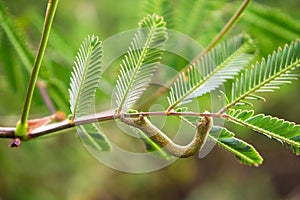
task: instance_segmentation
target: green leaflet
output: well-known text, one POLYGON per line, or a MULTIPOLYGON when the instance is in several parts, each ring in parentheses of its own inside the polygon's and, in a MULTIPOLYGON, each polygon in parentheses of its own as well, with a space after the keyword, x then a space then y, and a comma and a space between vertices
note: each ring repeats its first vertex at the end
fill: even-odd
POLYGON ((116 102, 118 106, 118 114, 125 110, 126 111, 131 107, 142 94, 148 85, 155 69, 158 63, 162 56, 163 52, 162 48, 163 48, 164 43, 167 39, 166 24, 163 19, 164 18, 154 14, 153 15, 149 15, 140 21, 138 30, 134 37, 130 47, 122 62, 121 67, 120 74, 117 81, 115 94, 116 96, 116 102))
MULTIPOLYGON (((216 142, 219 146, 230 152, 234 154, 240 162, 247 165, 256 166, 260 165, 262 163, 263 159, 253 146, 240 139, 233 137, 236 135, 230 131, 225 128, 217 126, 213 126, 208 136, 210 140, 212 140, 216 142)), ((180 116, 180 120, 181 119, 186 123, 194 128, 197 128, 194 124, 195 120, 191 120, 185 117, 180 116)))
POLYGON ((209 52, 201 59, 197 60, 195 64, 191 65, 187 72, 180 74, 177 80, 170 89, 168 100, 170 105, 168 109, 169 111, 173 109, 177 106, 187 102, 192 99, 200 96, 217 88, 229 79, 233 79, 243 68, 247 67, 254 57, 255 53, 255 46, 252 40, 247 36, 243 35, 239 35, 232 38, 215 47, 209 52))
MULTIPOLYGON (((89 36, 81 45, 77 55, 76 60, 74 64, 71 80, 69 92, 70 96, 70 106, 73 117, 73 121, 75 118, 75 123, 76 125, 76 118, 86 115, 95 113, 94 106, 96 89, 99 87, 99 83, 101 78, 102 68, 102 60, 103 54, 101 41, 99 41, 98 37, 93 36, 89 36)), ((82 141, 85 145, 90 146, 99 150, 107 150, 111 147, 106 140, 105 136, 100 131, 95 124, 88 124, 84 125, 80 125, 77 129, 79 135, 82 141)))
POLYGON ((256 63, 256 65, 252 66, 250 71, 246 69, 234 82, 231 89, 231 97, 227 96, 230 100, 225 108, 227 109, 233 106, 243 104, 251 104, 245 100, 250 99, 256 99, 260 100, 264 98, 259 96, 257 93, 262 92, 272 92, 276 89, 279 89, 281 85, 289 83, 293 80, 296 80, 298 75, 291 73, 300 66, 300 41, 299 39, 289 45, 285 45, 283 49, 279 48, 278 51, 268 56, 267 60, 263 59, 260 63, 256 63))
POLYGON ((102 58, 103 56, 102 45, 98 38, 94 36, 89 36, 81 45, 76 57, 71 78, 70 88, 69 90, 71 111, 74 117, 78 117, 84 115, 91 114, 91 109, 94 102, 94 98, 96 90, 99 86, 102 70, 102 58))
POLYGON ((230 110, 228 114, 230 116, 229 120, 236 123, 247 127, 259 133, 263 134, 280 142, 281 143, 287 144, 290 148, 296 155, 300 155, 300 125, 298 125, 293 122, 286 121, 278 118, 267 115, 262 114, 254 115, 254 111, 240 110, 230 110))
POLYGON ((108 142, 107 141, 106 137, 102 134, 100 130, 96 125, 96 124, 91 123, 93 124, 88 124, 77 126, 76 127, 78 134, 84 146, 85 146, 89 151, 91 147, 93 150, 100 151, 107 151, 111 148, 108 142))
POLYGON ((219 146, 220 146, 234 154, 242 164, 258 166, 259 165, 263 162, 263 159, 253 146, 241 140, 234 137, 234 133, 233 133, 226 129, 221 127, 215 126, 214 126, 210 132, 210 139, 211 139, 217 142, 219 146))

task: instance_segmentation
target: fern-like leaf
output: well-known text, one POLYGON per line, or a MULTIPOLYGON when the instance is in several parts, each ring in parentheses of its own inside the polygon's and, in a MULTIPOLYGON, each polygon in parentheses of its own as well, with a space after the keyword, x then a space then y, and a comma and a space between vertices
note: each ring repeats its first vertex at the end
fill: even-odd
POLYGON ((121 66, 121 70, 117 80, 115 96, 116 94, 116 101, 118 108, 118 114, 129 109, 136 101, 141 95, 148 85, 155 69, 162 55, 163 51, 162 49, 165 41, 167 40, 166 24, 163 19, 164 18, 155 14, 146 16, 139 24, 139 28, 132 41, 128 51, 123 60, 121 66))
POLYGON ((174 84, 170 89, 170 93, 168 98, 169 104, 169 111, 173 109, 177 106, 187 102, 191 99, 200 96, 217 88, 228 79, 233 79, 239 72, 241 70, 248 65, 250 61, 254 58, 255 47, 251 39, 246 36, 239 35, 224 42, 213 49, 205 56, 200 60, 197 61, 195 65, 191 65, 187 72, 180 74, 177 80, 174 84))
MULTIPOLYGON (((69 91, 70 97, 70 106, 73 117, 73 120, 75 120, 79 117, 86 115, 95 113, 94 106, 95 96, 96 90, 99 86, 100 78, 101 80, 103 50, 102 52, 102 44, 98 37, 93 36, 89 36, 82 44, 77 54, 72 73, 70 87, 69 91)), ((82 142, 87 146, 92 147, 98 150, 108 150, 110 147, 104 136, 96 125, 97 124, 87 124, 78 126, 77 130, 82 142)))
POLYGON ((222 127, 220 127, 214 126, 210 132, 210 138, 218 143, 218 145, 222 147, 235 155, 241 163, 248 165, 252 165, 257 166, 261 164, 263 160, 263 159, 253 146, 241 140, 234 137, 234 133, 222 127))
POLYGON ((285 84, 297 79, 296 74, 293 74, 293 70, 294 70, 300 66, 300 40, 297 40, 289 45, 286 45, 283 49, 279 48, 278 51, 268 56, 267 60, 263 59, 261 63, 257 63, 252 67, 250 71, 246 70, 242 73, 240 77, 236 79, 232 86, 231 93, 231 97, 227 98, 231 100, 225 108, 227 109, 235 105, 246 104, 250 104, 246 99, 255 99, 260 100, 264 98, 256 94, 262 92, 272 92, 276 89, 279 89, 281 85, 285 84))
POLYGON ((228 119, 231 121, 249 128, 257 132, 279 141, 281 143, 287 144, 290 148, 296 155, 300 155, 300 125, 274 117, 267 115, 262 114, 254 115, 254 111, 248 111, 238 109, 240 110, 230 110, 229 113, 230 118, 228 119))
POLYGON ((70 96, 71 111, 74 117, 78 117, 84 115, 91 114, 90 111, 91 110, 96 90, 98 88, 101 76, 102 66, 102 58, 103 56, 102 45, 98 38, 94 36, 88 37, 82 44, 77 54, 73 69, 70 86, 69 92, 70 96))

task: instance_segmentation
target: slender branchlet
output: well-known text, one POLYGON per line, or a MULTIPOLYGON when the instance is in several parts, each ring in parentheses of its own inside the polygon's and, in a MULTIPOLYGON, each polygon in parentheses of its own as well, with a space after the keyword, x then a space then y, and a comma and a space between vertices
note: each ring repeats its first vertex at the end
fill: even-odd
POLYGON ((27 133, 28 125, 28 117, 30 109, 34 91, 38 77, 42 62, 43 57, 44 55, 51 29, 55 13, 57 6, 59 0, 49 0, 46 12, 45 20, 42 34, 38 50, 34 63, 32 71, 27 89, 23 107, 20 119, 18 123, 17 122, 16 130, 15 134, 20 137, 24 137, 27 133))
POLYGON ((121 115, 121 120, 128 125, 133 126, 139 129, 145 133, 151 139, 164 149, 168 153, 176 157, 184 158, 189 157, 193 155, 200 150, 205 142, 209 132, 212 126, 212 118, 205 116, 201 118, 201 121, 196 123, 196 133, 193 140, 187 145, 183 146, 179 145, 175 143, 159 129, 150 122, 147 118, 141 115, 137 118, 128 118, 121 115))

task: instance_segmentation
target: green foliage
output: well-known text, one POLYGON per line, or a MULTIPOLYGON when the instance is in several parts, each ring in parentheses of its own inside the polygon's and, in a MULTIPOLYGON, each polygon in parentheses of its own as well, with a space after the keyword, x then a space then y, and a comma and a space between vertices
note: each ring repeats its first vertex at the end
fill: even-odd
MULTIPOLYGON (((50 128, 47 136, 60 136, 23 143, 17 151, 7 149, 7 140, 1 139, 0 199, 96 199, 100 196, 109 199, 175 199, 179 196, 188 199, 241 199, 245 197, 252 199, 286 199, 295 198, 299 180, 299 159, 262 137, 249 137, 264 149, 262 153, 267 161, 262 169, 254 170, 248 167, 240 166, 228 159, 228 151, 244 164, 257 166, 261 164, 262 159, 252 146, 236 137, 242 136, 249 142, 246 129, 235 124, 242 125, 288 145, 295 153, 299 153, 299 125, 287 121, 294 120, 299 124, 299 82, 294 80, 293 84, 285 84, 277 95, 254 92, 234 105, 252 103, 257 113, 277 113, 287 120, 283 120, 264 114, 255 114, 248 110, 224 110, 223 114, 219 113, 211 113, 216 122, 223 117, 236 125, 227 129, 215 126, 210 132, 209 139, 215 141, 219 148, 200 161, 194 158, 180 161, 155 173, 136 175, 122 175, 114 170, 109 170, 103 165, 95 165, 95 160, 91 159, 82 149, 76 146, 78 142, 72 133, 78 133, 83 145, 94 154, 108 155, 104 138, 99 132, 106 133, 112 141, 117 142, 127 149, 141 151, 142 145, 137 144, 137 140, 118 132, 113 119, 102 124, 101 129, 93 123, 82 126, 76 123, 76 129, 70 129, 53 133, 50 128), (252 100, 265 100, 271 100, 266 104, 252 100), (241 172, 247 185, 241 184, 241 172), (22 180, 29 180, 23 185, 22 180)), ((196 40, 205 47, 220 30, 242 1, 170 0, 96 1, 77 1, 65 0, 60 2, 58 12, 55 18, 39 78, 56 109, 65 111, 66 115, 70 112, 68 100, 69 75, 72 68, 72 62, 81 39, 90 33, 97 33, 103 38, 107 38, 118 32, 133 28, 138 19, 136 14, 141 12, 140 5, 144 4, 146 14, 155 13, 163 17, 167 27, 185 34, 196 40)), ((14 126, 24 97, 39 39, 42 32, 43 20, 46 2, 14 1, 0 0, 0 81, 1 105, 0 110, 1 126, 14 126)), ((271 8, 253 1, 231 31, 227 32, 224 41, 239 32, 245 32, 250 35, 255 44, 255 50, 268 61, 267 55, 281 46, 299 38, 300 28, 299 2, 294 0, 280 1, 261 1, 279 9, 271 8)), ((100 86, 104 91, 96 90, 96 105, 98 110, 108 108, 111 91, 108 87, 113 89, 116 79, 117 69, 115 65, 104 73, 100 86)), ((194 99, 192 105, 186 102, 185 108, 177 107, 174 111, 185 116, 194 111, 193 106, 196 101, 202 110, 209 109, 210 105, 206 100, 208 93, 200 98, 194 99)), ((36 89, 30 117, 35 118, 50 114, 36 89)), ((169 116, 163 116, 168 121, 164 127, 159 123, 154 123, 171 137, 177 131, 179 119, 169 116)), ((140 132, 142 142, 146 143, 147 149, 162 158, 169 157, 168 153, 161 151, 161 147, 140 132)), ((165 52, 161 62, 179 71, 187 64, 174 58, 171 62, 165 59, 169 54, 165 52)), ((150 85, 143 95, 146 99, 156 94, 156 86, 150 85)), ((226 78, 228 103, 232 100, 231 78, 226 78)), ((167 83, 175 79, 170 79, 171 74, 165 75, 156 69, 155 74, 167 83)), ((167 92, 154 104, 161 103, 166 109, 169 105, 166 100, 167 92)), ((138 107, 139 111, 125 113, 138 115, 146 113, 148 107, 138 107)), ((236 84, 242 92, 234 91, 237 96, 249 89, 240 83, 236 84)), ((242 74, 234 74, 234 79, 246 81, 242 66, 242 74)), ((104 46, 104 53, 108 52, 105 48, 118 48, 118 44, 112 47, 104 46)), ((188 118, 194 123, 196 117, 193 115, 188 118)), ((297 77, 290 76, 288 81, 292 81, 297 77)), ((181 132, 185 136, 190 136, 189 132, 181 132)), ((56 122, 45 127, 57 126, 56 122)), ((140 104, 145 98, 138 98, 140 104)), ((252 69, 245 66, 250 74, 252 69)), ((241 105, 239 108, 250 109, 241 105)), ((181 138, 175 138, 181 143, 181 138)), ((82 117, 75 117, 80 121, 82 117)))
POLYGON ((229 79, 233 79, 235 75, 236 75, 252 61, 255 55, 255 47, 252 40, 246 36, 240 35, 225 41, 219 45, 214 48, 203 57, 195 61, 195 64, 191 65, 188 69, 186 73, 184 72, 180 74, 177 80, 171 88, 170 90, 170 94, 168 98, 169 104, 170 105, 169 110, 194 98, 201 96, 206 93, 216 89, 223 83, 229 79))
POLYGON ((29 77, 27 73, 23 73, 20 69, 21 62, 17 59, 15 59, 15 53, 13 49, 10 46, 8 38, 4 35, 3 35, 1 39, 0 51, 2 52, 1 60, 4 66, 4 71, 6 78, 10 85, 13 90, 19 94, 24 94, 26 89, 22 86, 26 84, 26 79, 30 78, 29 77))
MULTIPOLYGON (((209 30, 211 34, 205 37, 204 44, 208 38, 213 38, 215 32, 221 29, 216 23, 208 23, 207 17, 212 15, 210 9, 219 8, 225 4, 198 0, 191 2, 180 0, 177 5, 165 0, 154 1, 148 0, 145 5, 145 12, 150 13, 140 21, 137 33, 133 37, 131 44, 123 58, 119 74, 116 81, 115 93, 117 112, 110 116, 102 116, 86 120, 86 115, 95 113, 94 103, 96 91, 99 87, 102 73, 102 62, 103 56, 102 43, 98 37, 90 36, 83 42, 77 54, 72 73, 69 93, 72 118, 69 122, 70 127, 75 125, 82 142, 93 155, 105 150, 109 150, 110 146, 101 129, 94 123, 95 121, 120 119, 126 124, 126 118, 134 118, 154 115, 163 116, 173 115, 195 128, 197 123, 195 117, 202 117, 212 122, 212 118, 223 118, 249 128, 288 145, 298 156, 300 152, 300 127, 294 123, 262 114, 254 115, 254 111, 228 110, 234 106, 247 105, 254 106, 247 100, 265 100, 258 92, 271 92, 283 85, 297 79, 295 71, 300 65, 300 44, 298 30, 298 25, 292 28, 292 23, 284 24, 290 19, 263 9, 258 6, 251 8, 244 22, 250 24, 257 21, 255 29, 262 31, 267 30, 277 37, 285 40, 290 38, 297 39, 289 45, 286 45, 250 68, 250 64, 256 55, 257 47, 251 37, 246 34, 242 34, 225 40, 220 44, 199 53, 192 63, 178 74, 170 89, 168 98, 169 108, 160 112, 146 112, 130 110, 147 88, 164 52, 164 46, 167 40, 167 23, 173 28, 200 39, 209 30), (232 86, 227 94, 223 93, 227 100, 227 104, 217 113, 197 113, 189 112, 184 108, 178 106, 189 103, 193 99, 197 99, 201 103, 198 97, 217 90, 222 84, 232 81, 232 86), (273 26, 274 19, 279 21, 273 26)), ((209 138, 217 143, 226 150, 234 154, 241 163, 256 166, 260 165, 263 159, 253 146, 235 137, 234 133, 222 127, 206 125, 204 135, 210 132, 209 138)), ((1 25, 6 37, 0 39, 10 41, 26 70, 30 73, 33 57, 22 36, 0 2, 0 13, 1 25)), ((56 104, 64 106, 64 83, 56 78, 54 71, 51 66, 57 60, 45 59, 46 68, 40 79, 46 80, 50 95, 56 104)), ((148 151, 154 152, 164 158, 172 158, 163 149, 162 142, 147 136, 145 129, 140 133, 148 151)), ((170 138, 149 121, 149 126, 152 132, 157 132, 166 142, 172 142, 170 138)), ((10 77, 21 77, 20 73, 21 69, 6 69, 10 77)), ((57 36, 53 46, 57 48, 63 44, 63 39, 57 36)), ((13 87, 17 88, 21 83, 12 83, 13 87)), ((6 65, 14 64, 8 60, 4 60, 6 65)), ((143 126, 140 124, 133 124, 136 129, 143 126)), ((26 133, 27 127, 23 127, 22 132, 26 133)), ((178 145, 174 143, 174 148, 180 149, 178 145)), ((11 60, 12 55, 8 51, 8 56, 11 60)), ((183 147, 196 149, 189 145, 183 147)), ((16 136, 20 136, 17 128, 16 136)), ((67 50, 70 56, 72 50, 67 50)))
POLYGON ((5 8, 1 2, 0 4, 0 20, 1 26, 6 35, 9 39, 11 43, 16 51, 23 64, 30 73, 32 66, 32 65, 34 58, 25 42, 25 38, 22 34, 23 32, 19 30, 19 29, 8 14, 6 9, 5 8))
POLYGON ((103 54, 101 41, 99 41, 99 38, 95 36, 89 36, 82 44, 77 54, 73 69, 70 86, 69 92, 70 96, 70 101, 71 111, 74 117, 77 117, 89 114, 92 108, 91 105, 95 97, 96 90, 99 86, 100 81, 101 77, 102 67, 102 60, 103 54))
POLYGON ((262 5, 256 2, 252 2, 252 3, 247 10, 241 20, 243 26, 247 31, 249 33, 260 42, 264 44, 258 47, 263 55, 269 54, 270 49, 278 48, 276 47, 278 46, 296 39, 294 38, 299 38, 300 28, 300 21, 290 16, 286 13, 283 13, 282 10, 276 8, 272 8, 265 5, 262 5))
POLYGON ((116 100, 118 107, 118 114, 129 109, 141 95, 148 85, 152 75, 161 57, 163 52, 162 48, 167 38, 165 23, 163 20, 163 18, 155 14, 148 16, 142 20, 139 24, 139 30, 135 35, 127 54, 121 65, 121 69, 120 74, 117 81, 116 88, 116 100))
POLYGON ((297 40, 289 45, 285 45, 283 49, 279 48, 278 51, 268 56, 267 60, 263 59, 260 63, 256 63, 250 70, 245 69, 238 79, 236 79, 232 85, 231 96, 230 100, 226 107, 229 108, 235 105, 251 104, 245 100, 250 99, 262 100, 263 98, 256 93, 272 92, 276 89, 279 89, 281 85, 289 83, 293 80, 295 80, 297 75, 292 72, 300 66, 300 40, 297 40))
MULTIPOLYGON (((13 88, 17 87, 16 82, 23 87, 18 87, 18 90, 25 90, 19 94, 22 98, 26 88, 24 86, 29 78, 34 60, 34 56, 30 49, 25 35, 22 30, 18 26, 16 22, 9 14, 2 1, 0 1, 0 25, 2 29, 6 36, 2 36, 1 40, 8 40, 12 46, 15 53, 12 53, 12 49, 6 41, 1 44, 2 48, 6 48, 5 53, 1 55, 1 59, 5 63, 4 66, 7 72, 13 76, 9 80, 18 80, 14 83, 11 84, 13 88), (17 56, 18 58, 15 62, 19 63, 10 65, 9 60, 8 60, 11 56, 13 61, 17 56), (11 53, 12 55, 7 55, 11 53), (20 60, 21 64, 18 62, 20 60)), ((61 80, 57 78, 57 73, 54 73, 58 70, 51 67, 53 63, 47 58, 43 60, 46 66, 43 68, 40 74, 39 80, 42 80, 46 83, 51 99, 61 110, 67 110, 67 99, 65 93, 66 88, 65 84, 61 80)))
POLYGON ((7 79, 14 90, 20 94, 24 94, 26 88, 23 87, 29 79, 29 75, 32 65, 34 58, 30 51, 24 35, 23 33, 9 14, 7 10, 4 5, 0 2, 0 23, 2 30, 5 34, 2 35, 1 40, 1 52, 3 52, 1 56, 1 60, 3 63, 7 77, 7 79), (19 59, 16 59, 16 55, 17 55, 19 59), (10 47, 13 46, 13 49, 10 47))
MULTIPOLYGON (((260 165, 263 161, 263 159, 260 155, 258 151, 251 145, 244 141, 235 137, 235 134, 232 132, 223 127, 215 126, 213 126, 208 135, 209 139, 217 143, 220 147, 224 148, 224 150, 228 151, 236 156, 240 163, 251 166, 256 166, 260 165)), ((196 129, 196 127, 193 123, 193 122, 186 118, 182 117, 181 118, 182 120, 196 129)))
POLYGON ((218 145, 222 147, 236 156, 241 163, 248 165, 252 165, 257 166, 261 164, 263 160, 259 153, 255 150, 253 146, 241 140, 234 137, 236 135, 230 131, 225 128, 216 126, 210 131, 210 138, 214 140, 218 143, 218 145))
POLYGON ((254 111, 240 110, 233 110, 229 111, 230 118, 227 118, 231 121, 249 128, 268 137, 276 140, 281 143, 287 144, 296 155, 300 155, 300 125, 296 125, 295 123, 286 121, 278 118, 267 115, 262 114, 254 115, 254 111))
MULTIPOLYGON (((73 116, 72 120, 76 123, 76 119, 80 117, 86 115, 95 113, 93 102, 95 101, 95 96, 96 90, 99 86, 102 70, 102 56, 103 58, 102 44, 98 37, 93 35, 88 37, 82 44, 77 54, 73 69, 70 86, 69 92, 70 96, 70 106, 73 116)), ((78 126, 77 130, 80 137, 82 141, 86 146, 94 148, 101 151, 104 150, 109 150, 109 145, 105 137, 101 132, 99 128, 94 124, 87 124, 78 126)))
POLYGON ((98 151, 108 151, 112 148, 111 147, 105 136, 100 130, 97 126, 96 124, 92 123, 91 124, 87 124, 78 126, 76 127, 77 131, 78 134, 82 143, 86 148, 86 149, 91 152, 94 151, 100 152, 98 151))
POLYGON ((176 15, 175 22, 176 20, 176 28, 177 30, 187 34, 201 42, 201 44, 205 44, 211 40, 212 35, 206 33, 213 33, 213 35, 217 34, 219 29, 221 28, 220 23, 223 19, 218 16, 214 14, 214 10, 221 10, 225 5, 225 3, 221 1, 214 1, 196 0, 192 2, 183 0, 179 0, 177 8, 175 11, 176 15))
POLYGON ((227 14, 228 10, 227 11, 228 7, 232 7, 231 2, 217 1, 195 0, 194 1, 178 0, 145 0, 143 14, 147 14, 156 13, 164 17, 164 18, 167 23, 168 28, 181 32, 193 38, 202 44, 207 45, 213 38, 221 29, 225 22, 226 18, 230 18, 227 14))
MULTIPOLYGON (((245 99, 265 100, 256 94, 258 92, 269 92, 279 88, 280 85, 287 83, 296 78, 292 71, 299 66, 299 39, 288 46, 286 45, 283 50, 279 48, 277 52, 269 56, 267 61, 263 60, 252 67, 249 73, 248 66, 255 56, 255 45, 250 36, 240 35, 225 41, 212 49, 190 66, 186 71, 181 73, 170 90, 170 94, 168 98, 169 104, 168 112, 171 112, 177 106, 188 102, 192 99, 217 89, 220 85, 229 80, 235 78, 231 92, 231 98, 226 106, 221 110, 220 115, 232 106, 250 104, 245 99)), ((117 81, 116 94, 118 110, 117 115, 124 113, 128 110, 132 114, 138 113, 132 113, 129 109, 141 95, 146 88, 158 62, 162 55, 162 47, 167 37, 165 30, 165 23, 161 17, 154 14, 143 19, 140 23, 139 30, 134 37, 133 41, 121 66, 120 74, 117 81), (140 35, 145 34, 145 38, 140 35)), ((283 142, 289 144, 296 154, 299 154, 299 147, 297 139, 300 134, 297 130, 298 125, 290 122, 285 122, 261 115, 252 117, 248 112, 239 111, 239 115, 230 115, 229 119, 283 142), (287 126, 292 129, 281 133, 276 132, 287 126), (241 118, 241 116, 246 116, 249 118, 241 118)), ((257 166, 261 164, 263 159, 254 148, 254 147, 239 139, 235 138, 233 133, 224 128, 218 127, 214 127, 210 132, 210 139, 214 140, 222 147, 235 155, 241 163, 257 166)), ((142 132, 138 131, 142 137, 148 151, 156 152, 161 156, 167 158, 166 154, 157 143, 142 132)), ((159 13, 171 12, 166 6, 165 1, 160 1, 155 4, 150 2, 146 7, 149 11, 156 11, 159 13)), ((193 123, 181 116, 180 119, 196 128, 193 123)))

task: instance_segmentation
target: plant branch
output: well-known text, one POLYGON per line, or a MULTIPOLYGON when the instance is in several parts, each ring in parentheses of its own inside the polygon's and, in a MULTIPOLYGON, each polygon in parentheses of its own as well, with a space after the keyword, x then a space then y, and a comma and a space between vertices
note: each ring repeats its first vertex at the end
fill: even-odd
MULTIPOLYGON (((205 49, 198 54, 191 62, 191 64, 193 64, 198 60, 199 60, 211 50, 224 36, 230 29, 235 23, 243 13, 251 1, 252 0, 244 0, 240 7, 238 9, 225 25, 222 29, 214 38, 205 49)), ((151 102, 155 101, 158 97, 162 96, 167 90, 176 80, 180 74, 186 72, 190 65, 187 65, 174 77, 169 80, 166 84, 166 85, 157 89, 155 93, 148 98, 143 102, 137 106, 137 109, 141 109, 145 107, 151 102)))
MULTIPOLYGON (((110 111, 106 111, 90 115, 80 117, 74 122, 69 120, 65 120, 60 122, 53 123, 39 127, 35 129, 28 133, 26 139, 28 140, 61 131, 80 125, 92 123, 113 120, 118 119, 121 117, 109 113, 113 113, 110 111)), ((187 116, 202 117, 223 118, 227 118, 226 114, 220 116, 216 113, 211 113, 181 112, 173 112, 167 113, 164 111, 159 112, 147 112, 129 113, 123 114, 122 117, 127 118, 137 118, 141 116, 147 117, 148 116, 187 116)), ((17 128, 11 127, 0 127, 0 138, 19 138, 15 133, 17 128)), ((35 119, 38 120, 40 119, 35 119)))
POLYGON ((45 20, 42 34, 38 50, 34 63, 33 67, 32 72, 28 86, 24 103, 21 115, 20 120, 17 127, 16 132, 19 136, 23 136, 26 134, 27 122, 30 109, 34 90, 38 76, 42 61, 44 55, 48 40, 55 13, 57 6, 59 0, 49 0, 46 12, 45 20))
POLYGON ((14 138, 15 128, 13 127, 0 127, 0 138, 14 138))

